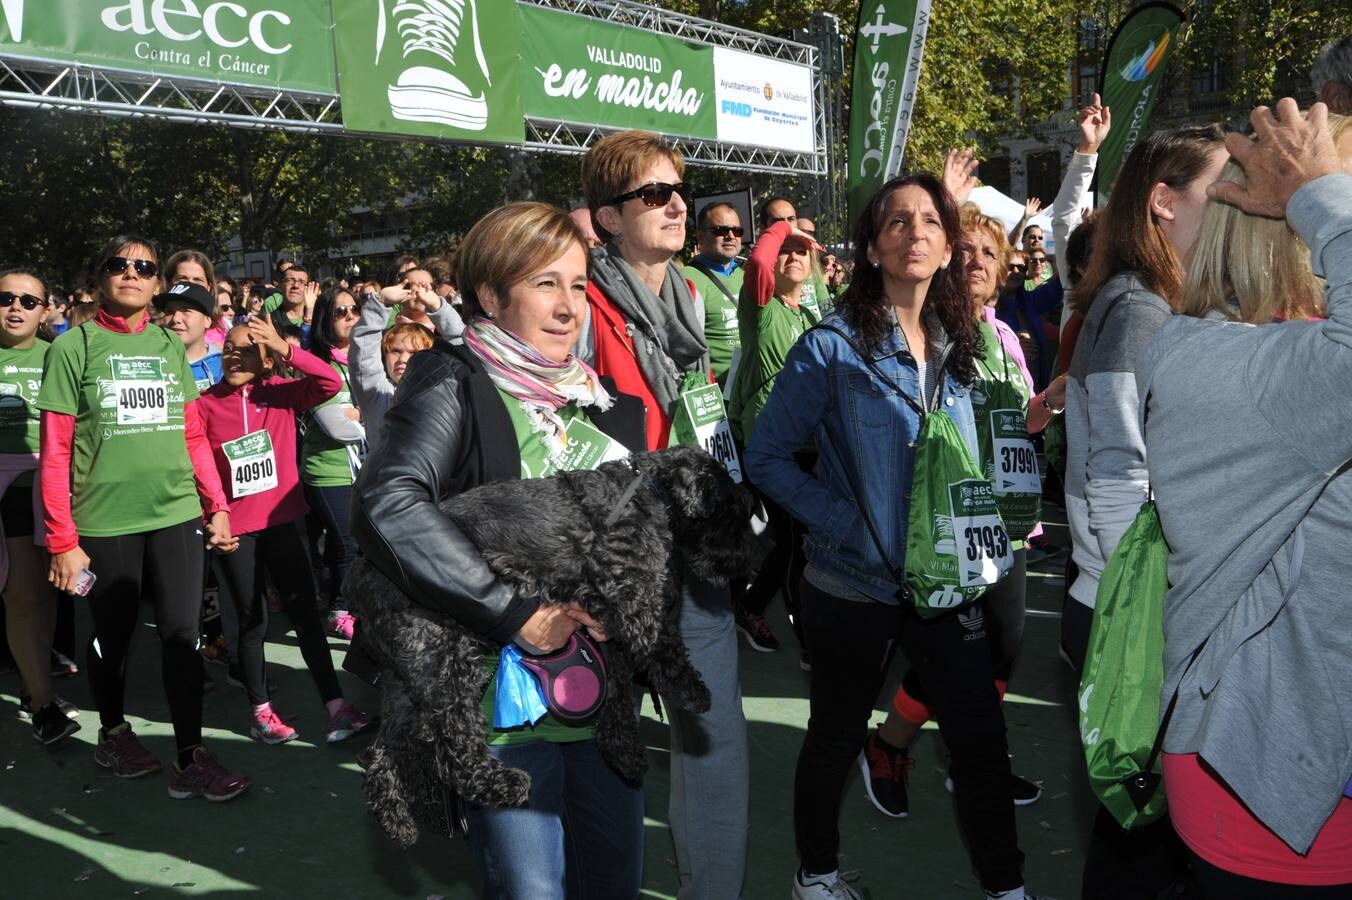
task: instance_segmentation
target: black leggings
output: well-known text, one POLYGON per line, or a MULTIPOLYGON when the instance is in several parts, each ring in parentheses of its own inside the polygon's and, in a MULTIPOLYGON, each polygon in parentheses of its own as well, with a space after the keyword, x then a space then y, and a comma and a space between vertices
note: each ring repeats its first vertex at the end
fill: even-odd
POLYGON ((177 747, 180 752, 201 744, 203 667, 197 651, 205 558, 205 530, 199 518, 147 533, 110 537, 80 537, 80 546, 88 555, 96 581, 86 600, 93 620, 93 631, 85 659, 101 725, 107 730, 125 722, 124 701, 129 648, 139 620, 141 597, 148 597, 154 609, 161 646, 162 676, 177 747))
MULTIPOLYGON (((755 579, 738 603, 741 610, 752 615, 762 615, 778 591, 783 591, 788 612, 801 646, 802 640, 799 588, 806 562, 803 545, 807 530, 785 510, 763 493, 752 486, 765 508, 768 520, 768 527, 774 543, 772 548, 763 561, 755 579)), ((816 456, 796 452, 795 459, 800 469, 809 474, 815 470, 816 456)))
POLYGON ((239 536, 240 546, 234 553, 216 555, 214 562, 218 578, 232 602, 236 603, 240 625, 238 650, 242 676, 252 704, 259 705, 268 701, 265 673, 264 645, 268 623, 265 583, 269 575, 281 596, 304 658, 323 700, 327 702, 342 697, 316 603, 315 582, 299 520, 239 536))
POLYGON ((811 657, 810 718, 795 773, 794 814, 795 835, 800 861, 807 872, 822 873, 836 870, 840 840, 838 822, 844 785, 865 742, 869 721, 895 650, 901 648, 928 692, 940 731, 952 753, 951 771, 959 823, 981 883, 985 890, 1008 890, 1022 885, 1023 854, 1018 848, 1005 725, 985 630, 952 614, 925 621, 911 608, 837 598, 804 581, 801 586, 803 627, 811 657))
MULTIPOLYGON (((979 613, 988 635, 987 644, 990 649, 995 680, 1003 684, 1008 682, 1021 649, 1026 609, 1026 549, 1014 551, 1012 570, 963 614, 971 623, 973 613, 979 613)), ((899 689, 919 704, 928 706, 930 702, 922 680, 913 666, 906 673, 899 689)), ((908 713, 902 713, 907 719, 916 719, 908 713)))
POLYGON ((303 489, 306 500, 311 509, 312 520, 325 532, 323 555, 323 560, 329 571, 326 587, 330 601, 330 608, 334 610, 346 609, 346 602, 342 597, 342 585, 348 568, 359 554, 358 545, 350 533, 351 485, 322 487, 306 484, 303 489))

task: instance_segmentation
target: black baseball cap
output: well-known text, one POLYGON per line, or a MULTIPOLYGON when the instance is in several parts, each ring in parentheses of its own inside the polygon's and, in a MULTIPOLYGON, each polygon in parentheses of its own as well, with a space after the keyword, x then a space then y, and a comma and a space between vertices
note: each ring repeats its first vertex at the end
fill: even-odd
POLYGON ((216 314, 214 299, 207 289, 195 283, 189 282, 176 282, 164 292, 156 296, 153 301, 157 310, 167 312, 171 303, 194 309, 211 318, 216 314))

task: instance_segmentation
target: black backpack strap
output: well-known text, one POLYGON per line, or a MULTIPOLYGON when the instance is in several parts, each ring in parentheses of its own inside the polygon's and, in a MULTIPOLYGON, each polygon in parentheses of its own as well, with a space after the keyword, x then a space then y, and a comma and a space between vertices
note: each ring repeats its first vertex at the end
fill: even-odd
POLYGON ((730 301, 735 304, 738 302, 738 298, 732 294, 725 284, 720 276, 697 258, 691 260, 691 266, 699 271, 707 277, 725 296, 730 301))

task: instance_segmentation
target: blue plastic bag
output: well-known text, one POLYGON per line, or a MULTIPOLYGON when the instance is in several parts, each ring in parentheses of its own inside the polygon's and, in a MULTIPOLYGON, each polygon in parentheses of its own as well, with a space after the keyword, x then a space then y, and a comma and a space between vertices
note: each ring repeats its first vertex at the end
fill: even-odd
POLYGON ((521 654, 515 644, 509 643, 502 649, 497 672, 497 683, 494 704, 493 725, 494 729, 506 729, 535 724, 547 714, 544 693, 538 681, 520 662, 521 654))

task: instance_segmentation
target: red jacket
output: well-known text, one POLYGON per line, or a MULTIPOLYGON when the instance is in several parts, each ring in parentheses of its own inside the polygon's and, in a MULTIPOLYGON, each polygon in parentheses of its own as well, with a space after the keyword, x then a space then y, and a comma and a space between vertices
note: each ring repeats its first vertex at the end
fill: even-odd
POLYGON ((230 501, 232 533, 241 535, 294 521, 308 512, 298 475, 296 415, 336 395, 342 388, 342 379, 331 366, 304 350, 293 348, 288 364, 306 377, 298 379, 268 377, 237 388, 221 381, 202 394, 198 403, 217 469, 230 501), (270 490, 236 499, 233 495, 229 464, 221 445, 265 428, 269 434, 273 448, 278 485, 270 490))
MULTIPOLYGON (((592 366, 598 374, 611 377, 619 393, 628 394, 642 400, 647 411, 646 421, 648 450, 667 448, 672 423, 670 416, 657 400, 639 366, 632 340, 629 336, 626 321, 621 311, 611 303, 594 281, 588 280, 587 297, 592 319, 590 328, 593 342, 592 366)), ((693 299, 698 297, 694 285, 687 281, 693 299)), ((709 375, 711 384, 713 379, 711 370, 709 375)))

